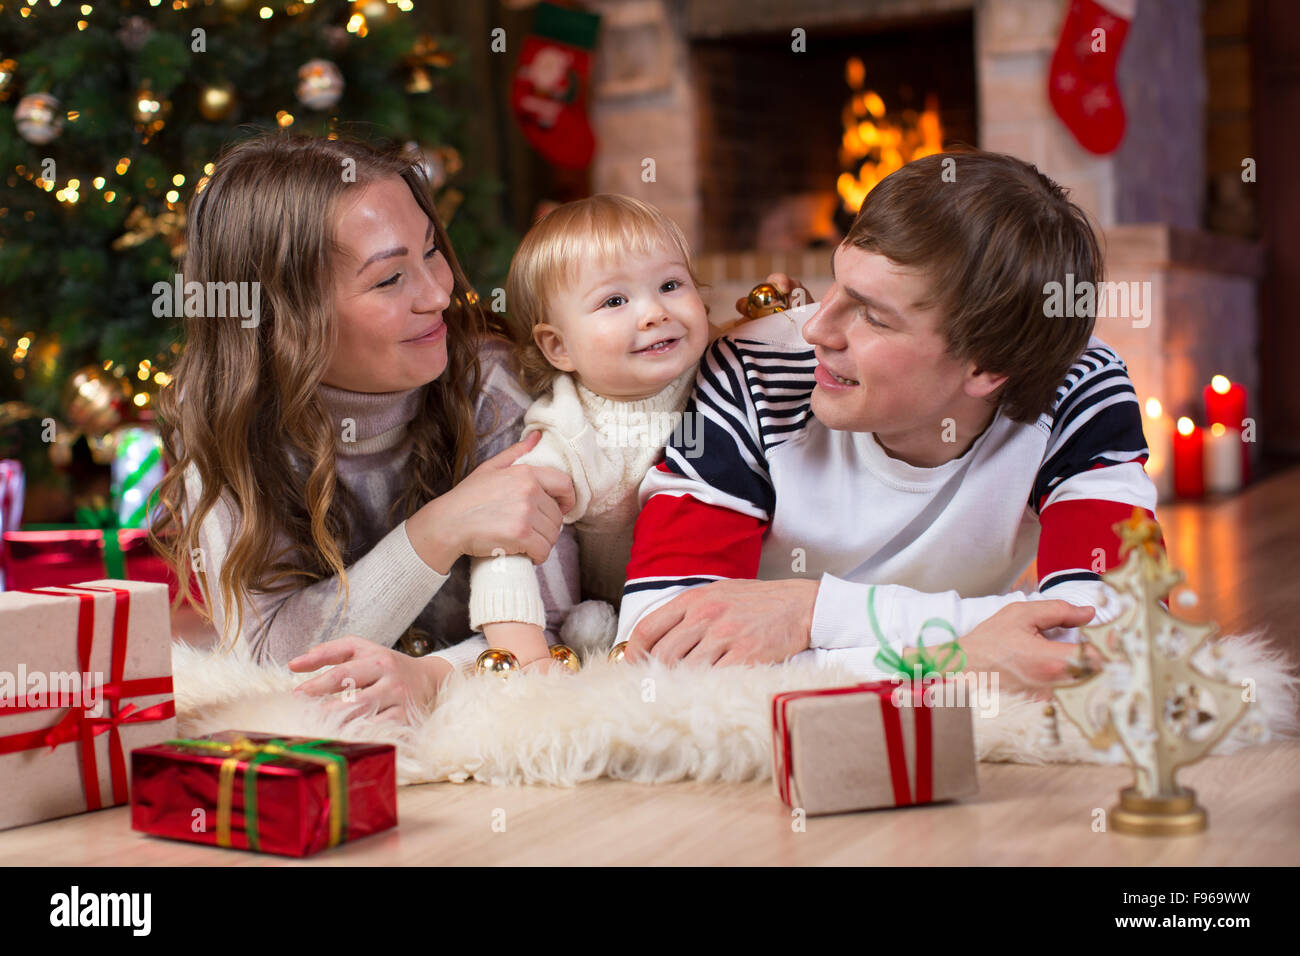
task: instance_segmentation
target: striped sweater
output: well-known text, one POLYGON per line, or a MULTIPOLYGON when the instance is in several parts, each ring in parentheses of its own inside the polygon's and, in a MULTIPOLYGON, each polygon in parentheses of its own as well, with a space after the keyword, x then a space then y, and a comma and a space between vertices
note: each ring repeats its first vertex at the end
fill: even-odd
MULTIPOLYGON (((829 429, 813 416, 810 405, 816 358, 799 331, 813 307, 748 322, 716 341, 702 361, 686 415, 699 414, 702 439, 691 456, 670 443, 663 462, 648 473, 639 490, 641 505, 623 597, 618 640, 625 640, 641 618, 686 589, 721 579, 819 578, 809 650, 797 656, 845 664, 870 677, 886 676, 871 662, 879 646, 866 614, 869 585, 876 585, 875 610, 883 637, 892 644, 914 646, 925 622, 938 616, 963 635, 1008 603, 1042 596, 1096 606, 1098 622, 1112 615, 1098 571, 1117 565, 1119 541, 1111 525, 1131 515, 1134 506, 1153 510, 1157 494, 1143 467, 1147 453, 1137 401, 1124 364, 1110 348, 1094 337, 1058 389, 1052 409, 1032 424, 1016 424, 999 413, 963 455, 935 468, 920 468, 890 457, 870 433, 829 429), (1006 593, 1036 557, 1039 589, 1033 593, 1006 593)), ((1077 641, 1076 631, 1051 636, 1077 641)), ((925 636, 931 645, 942 637, 933 631, 925 636)))

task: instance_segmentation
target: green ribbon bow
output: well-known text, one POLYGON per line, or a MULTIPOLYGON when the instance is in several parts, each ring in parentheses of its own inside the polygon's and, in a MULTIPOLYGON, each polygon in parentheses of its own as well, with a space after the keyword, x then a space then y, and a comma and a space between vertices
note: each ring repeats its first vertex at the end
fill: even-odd
POLYGON ((966 656, 958 641, 958 636, 951 623, 940 618, 930 618, 922 624, 918 636, 915 659, 910 663, 888 644, 879 625, 874 604, 876 586, 871 586, 868 591, 867 606, 868 618, 880 646, 874 662, 886 671, 892 671, 900 677, 918 682, 929 676, 944 676, 951 671, 959 671, 965 666, 966 656), (952 640, 942 645, 947 650, 939 657, 933 656, 925 650, 922 636, 926 630, 934 627, 951 634, 952 640), (960 657, 959 663, 950 667, 954 659, 960 657))
POLYGON ((109 579, 122 580, 126 578, 124 557, 117 532, 119 525, 118 518, 110 506, 94 507, 82 506, 76 510, 76 520, 78 525, 85 528, 101 530, 104 550, 104 560, 106 575, 109 579))
POLYGON ((346 839, 348 787, 347 783, 348 765, 346 756, 324 749, 324 745, 331 745, 335 742, 322 738, 291 744, 281 737, 255 743, 243 737, 233 741, 178 738, 165 741, 167 745, 191 747, 228 754, 221 771, 217 815, 218 845, 229 847, 232 811, 231 793, 234 773, 240 763, 246 764, 244 779, 244 827, 249 850, 260 850, 257 797, 257 768, 260 764, 288 757, 296 757, 326 766, 330 797, 330 835, 327 845, 331 847, 346 839))

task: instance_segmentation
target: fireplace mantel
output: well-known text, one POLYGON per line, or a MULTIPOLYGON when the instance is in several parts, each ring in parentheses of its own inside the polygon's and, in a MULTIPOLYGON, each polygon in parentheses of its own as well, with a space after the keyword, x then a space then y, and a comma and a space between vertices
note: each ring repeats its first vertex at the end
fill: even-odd
POLYGON ((1113 260, 1136 265, 1141 264, 1156 267, 1176 267, 1255 278, 1263 276, 1265 269, 1265 253, 1259 242, 1197 230, 1185 229, 1157 223, 1114 226, 1104 231, 1105 257, 1108 264, 1113 260))

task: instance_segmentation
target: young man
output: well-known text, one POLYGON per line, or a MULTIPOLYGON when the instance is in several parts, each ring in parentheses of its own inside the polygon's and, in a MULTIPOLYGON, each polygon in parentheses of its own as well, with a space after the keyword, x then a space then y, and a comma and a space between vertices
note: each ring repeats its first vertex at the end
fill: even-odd
MULTIPOLYGON (((884 677, 872 664, 880 640, 914 647, 928 621, 946 620, 989 667, 1014 648, 1015 668, 1029 683, 1061 677, 1069 647, 1038 640, 1039 634, 1077 640, 1074 627, 1094 617, 1109 617, 1098 572, 1119 563, 1115 523, 1155 506, 1155 489, 1142 468, 1147 454, 1135 392, 1120 357, 1092 335, 1093 316, 1048 317, 1043 306, 1048 282, 1100 283, 1103 263, 1096 239, 1082 211, 1035 168, 1011 157, 975 152, 927 156, 890 175, 873 190, 831 262, 836 282, 803 326, 782 312, 734 328, 706 352, 687 413, 700 415, 703 438, 694 451, 670 444, 664 461, 646 476, 621 608, 619 640, 629 640, 628 656, 727 664, 787 659, 801 652, 884 677), (1036 555, 1039 586, 1035 594, 1005 593, 1036 555)), ((950 638, 938 627, 923 635, 930 646, 950 638)))

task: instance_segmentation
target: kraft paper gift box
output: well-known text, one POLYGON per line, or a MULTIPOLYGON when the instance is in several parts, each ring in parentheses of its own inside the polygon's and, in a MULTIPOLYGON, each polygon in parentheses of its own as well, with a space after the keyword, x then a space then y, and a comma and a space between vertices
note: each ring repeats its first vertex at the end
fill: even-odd
POLYGON ((160 583, 100 580, 74 586, 0 593, 0 829, 125 803, 129 800, 128 754, 134 748, 151 745, 175 736, 168 588, 160 583))
POLYGON ((773 696, 774 777, 779 798, 789 806, 813 815, 929 803, 976 793, 977 787, 972 708, 968 706, 929 706, 928 697, 920 686, 883 681, 846 687, 788 692, 773 696))

